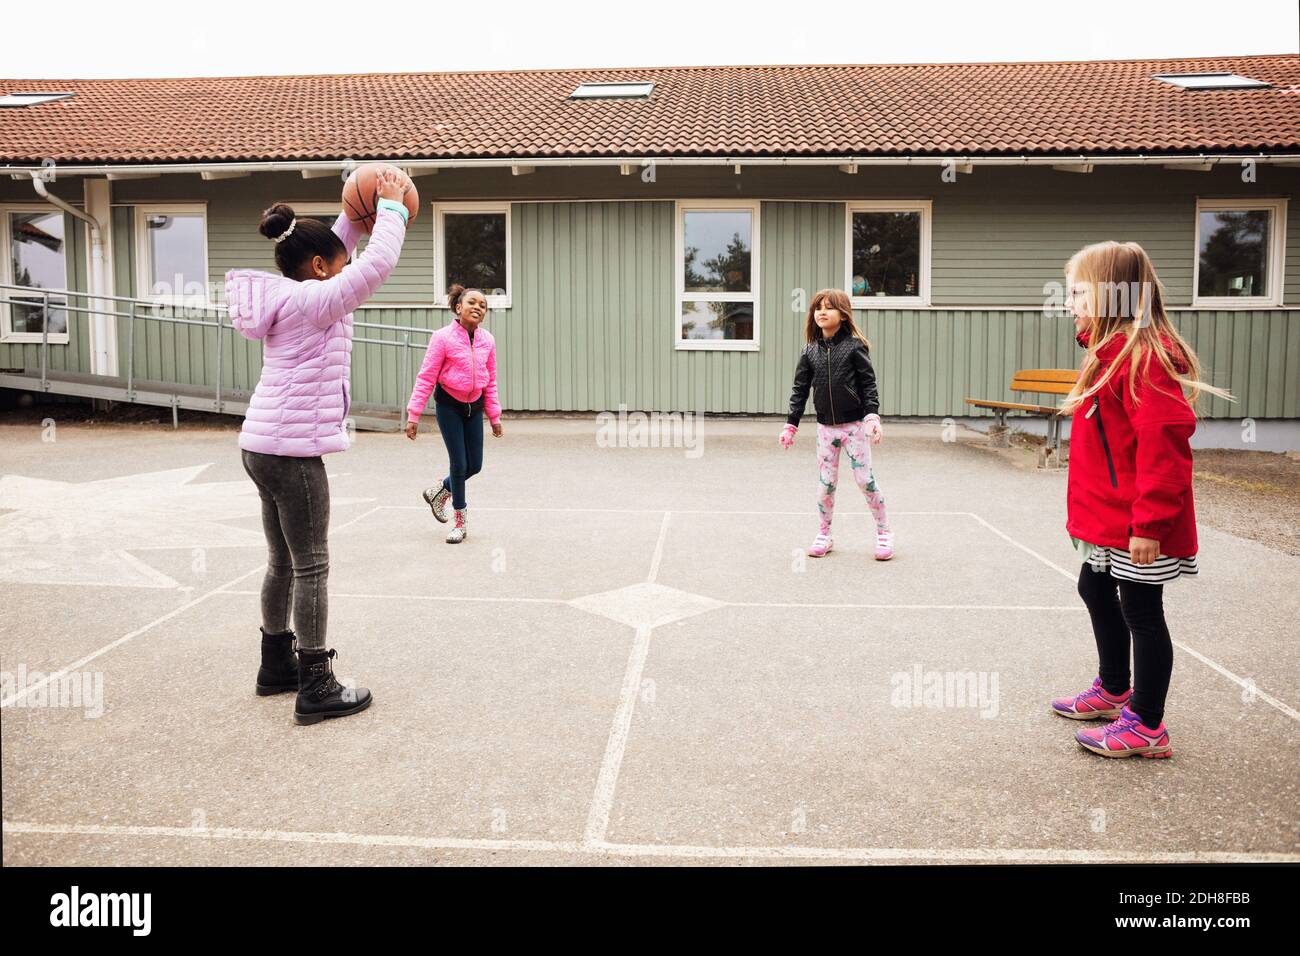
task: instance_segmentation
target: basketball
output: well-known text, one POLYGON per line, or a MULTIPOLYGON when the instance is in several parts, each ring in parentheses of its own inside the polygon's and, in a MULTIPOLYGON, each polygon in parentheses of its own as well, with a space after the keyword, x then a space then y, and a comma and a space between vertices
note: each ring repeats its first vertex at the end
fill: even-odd
POLYGON ((385 169, 395 171, 406 186, 403 200, 408 212, 408 223, 416 218, 419 208, 418 191, 409 177, 397 167, 386 163, 373 162, 362 165, 353 171, 346 180, 342 196, 343 207, 350 221, 358 225, 368 234, 374 226, 378 200, 377 187, 377 176, 385 169))

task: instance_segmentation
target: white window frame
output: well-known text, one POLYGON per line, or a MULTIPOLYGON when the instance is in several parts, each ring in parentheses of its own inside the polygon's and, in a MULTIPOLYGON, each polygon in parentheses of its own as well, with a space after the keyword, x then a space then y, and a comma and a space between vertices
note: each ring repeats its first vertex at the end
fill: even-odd
POLYGON ((926 199, 917 200, 875 199, 850 201, 845 204, 845 216, 844 289, 851 294, 853 271, 852 247, 853 237, 852 223, 854 212, 920 212, 919 262, 917 281, 917 296, 849 296, 854 309, 901 308, 905 309, 926 308, 931 307, 932 219, 932 200, 926 199))
POLYGON ((156 303, 182 305, 212 305, 212 285, 209 252, 209 226, 206 202, 172 202, 143 204, 134 206, 134 240, 136 260, 136 298, 156 303), (204 292, 202 296, 170 295, 154 295, 149 291, 152 286, 152 264, 150 258, 146 217, 153 215, 197 215, 203 218, 203 276, 204 292))
POLYGON ((1195 206, 1193 255, 1192 308, 1237 309, 1254 309, 1264 307, 1280 307, 1284 299, 1287 198, 1241 199, 1214 199, 1197 197, 1195 206), (1271 288, 1268 295, 1244 297, 1199 296, 1200 225, 1202 212, 1214 212, 1223 210, 1268 210, 1271 214, 1267 270, 1271 288))
MULTIPOLYGON (((0 257, 0 282, 13 286, 10 213, 63 213, 56 206, 43 203, 6 203, 0 206, 0 248, 4 249, 0 257)), ((40 343, 47 340, 51 344, 67 345, 70 339, 70 332, 50 333, 47 339, 40 333, 12 331, 12 305, 8 302, 0 303, 0 343, 11 344, 40 343)), ((68 289, 68 254, 65 247, 64 256, 64 281, 61 288, 68 289)), ((17 294, 10 290, 5 290, 4 299, 12 299, 17 294)), ((72 324, 72 313, 68 312, 69 331, 72 324)), ((65 236, 65 244, 71 237, 65 236)))
POLYGON ((675 295, 674 350, 729 351, 758 351, 760 347, 760 262, 761 200, 702 199, 698 200, 676 200, 675 205, 675 227, 674 250, 675 295), (750 291, 745 293, 729 292, 689 292, 685 291, 684 236, 684 217, 689 212, 728 212, 736 210, 750 211, 752 227, 750 243, 751 261, 750 291), (752 308, 753 326, 753 338, 748 340, 732 339, 700 340, 682 339, 682 321, 683 305, 689 302, 737 302, 750 304, 752 308))
POLYGON ((506 295, 486 294, 489 309, 507 309, 511 307, 513 288, 512 235, 512 215, 510 202, 467 202, 433 202, 432 209, 434 224, 434 308, 449 308, 447 292, 448 284, 445 259, 445 218, 446 214, 485 213, 503 213, 505 217, 505 245, 506 295))

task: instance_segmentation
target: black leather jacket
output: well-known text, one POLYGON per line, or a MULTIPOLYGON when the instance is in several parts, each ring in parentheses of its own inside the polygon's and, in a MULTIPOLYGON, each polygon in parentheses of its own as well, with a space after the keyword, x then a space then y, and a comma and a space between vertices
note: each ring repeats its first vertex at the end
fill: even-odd
POLYGON ((805 346, 797 363, 787 422, 797 428, 811 390, 818 424, 837 425, 860 420, 871 414, 879 414, 879 404, 874 371, 865 345, 844 327, 831 339, 822 338, 805 346))

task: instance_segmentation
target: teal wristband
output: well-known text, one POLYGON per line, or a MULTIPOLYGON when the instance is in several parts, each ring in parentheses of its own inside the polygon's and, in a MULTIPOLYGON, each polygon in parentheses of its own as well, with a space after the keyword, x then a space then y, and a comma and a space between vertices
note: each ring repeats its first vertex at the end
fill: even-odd
POLYGON ((408 222, 409 214, 407 209, 404 203, 393 200, 381 198, 377 204, 377 211, 381 209, 388 209, 399 213, 402 217, 404 224, 408 222))

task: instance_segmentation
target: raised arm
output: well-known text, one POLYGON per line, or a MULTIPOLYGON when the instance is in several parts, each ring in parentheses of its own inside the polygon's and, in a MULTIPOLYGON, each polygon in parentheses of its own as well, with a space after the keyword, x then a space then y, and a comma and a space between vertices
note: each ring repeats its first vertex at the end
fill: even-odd
POLYGON ((339 237, 346 249, 349 258, 353 257, 360 238, 363 234, 363 230, 356 224, 351 221, 344 210, 340 212, 332 227, 332 231, 339 237))
POLYGON ((377 213, 377 221, 366 250, 334 277, 323 281, 311 280, 301 282, 297 291, 300 309, 319 327, 323 328, 340 321, 373 296, 390 274, 398 261, 405 235, 405 222, 402 215, 389 207, 381 206, 377 213))

